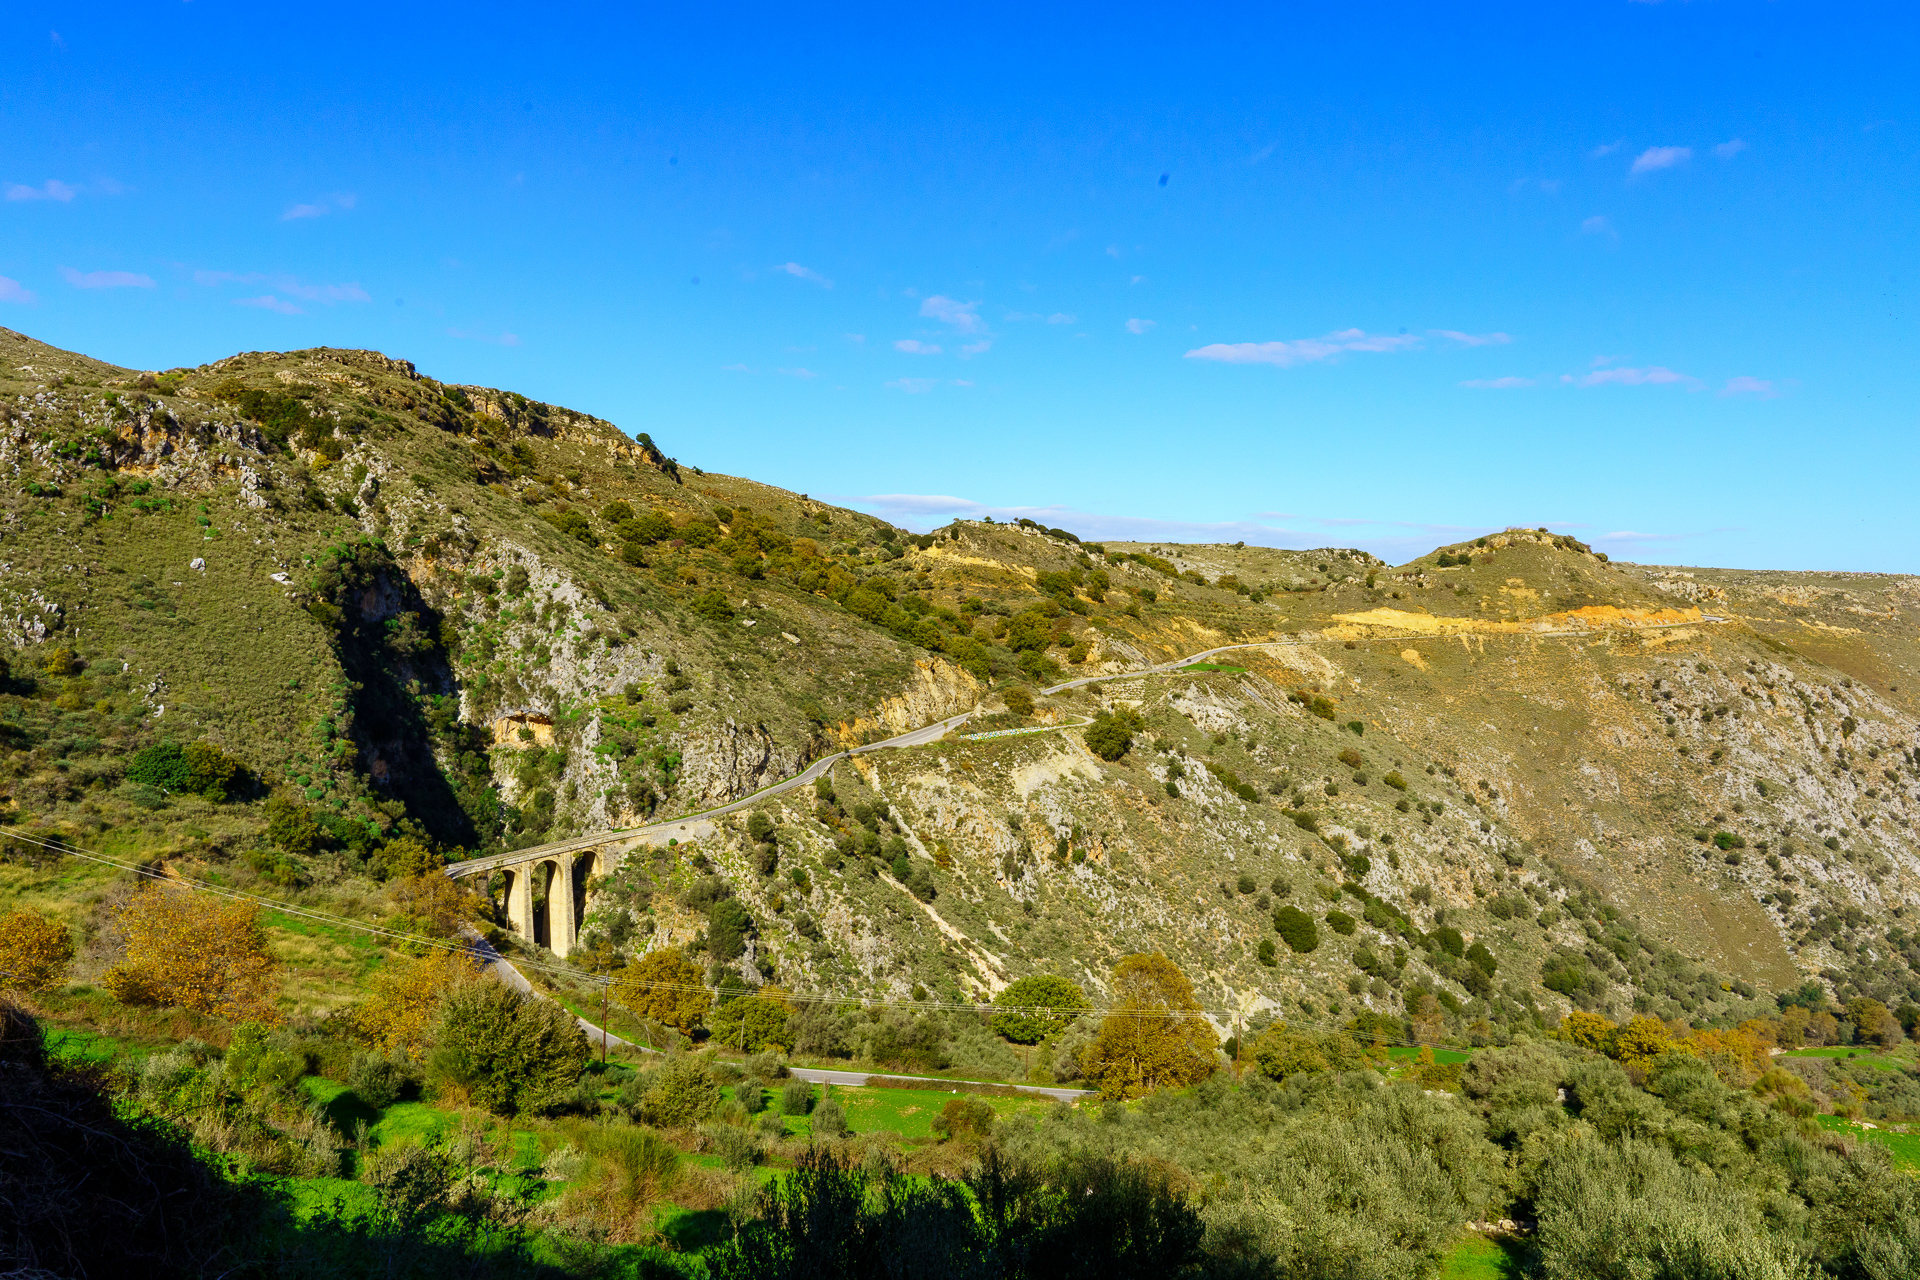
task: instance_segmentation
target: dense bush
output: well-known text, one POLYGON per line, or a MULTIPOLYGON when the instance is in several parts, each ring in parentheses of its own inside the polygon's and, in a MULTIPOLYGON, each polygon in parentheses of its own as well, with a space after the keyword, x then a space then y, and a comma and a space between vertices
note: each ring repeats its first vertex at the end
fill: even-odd
POLYGON ((558 1102, 580 1078, 591 1054, 585 1034, 570 1013, 554 1002, 524 995, 500 983, 475 981, 455 988, 443 999, 430 1066, 436 1081, 464 1089, 478 1104, 501 1115, 542 1111, 558 1102))
POLYGON ((183 745, 167 742, 147 747, 136 753, 127 766, 126 776, 132 782, 152 787, 168 794, 197 794, 217 803, 231 799, 248 785, 250 779, 244 764, 209 742, 196 742, 183 745))
POLYGON ((991 1017, 990 1026, 994 1032, 1017 1044, 1034 1044, 1061 1031, 1090 1005, 1084 992, 1069 980, 1051 975, 1033 975, 1012 982, 996 996, 994 1002, 1000 1009, 991 1017))
POLYGON ((1274 927, 1292 952, 1305 953, 1315 950, 1319 943, 1317 927, 1313 917, 1289 903, 1280 907, 1274 914, 1273 921, 1274 927))

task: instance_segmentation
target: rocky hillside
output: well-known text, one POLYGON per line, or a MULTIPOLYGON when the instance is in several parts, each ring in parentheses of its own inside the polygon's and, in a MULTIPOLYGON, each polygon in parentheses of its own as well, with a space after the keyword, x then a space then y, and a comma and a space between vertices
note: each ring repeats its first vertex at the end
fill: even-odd
POLYGON ((0 631, 7 654, 5 820, 18 827, 324 896, 380 875, 401 836, 453 858, 672 816, 747 795, 825 753, 979 706, 976 731, 1041 730, 861 757, 822 786, 725 820, 713 838, 630 860, 595 896, 583 963, 611 963, 660 939, 697 945, 744 978, 848 995, 979 995, 1031 971, 1061 972, 1095 989, 1113 957, 1155 947, 1180 960, 1217 1009, 1310 1021, 1375 1010, 1493 1038, 1576 1005, 1706 1021, 1812 979, 1845 994, 1920 1000, 1916 818, 1920 579, 1869 575, 1686 571, 1610 563, 1568 537, 1514 529, 1391 567, 1354 550, 1083 543, 1061 530, 967 521, 918 537, 858 513, 674 460, 646 435, 500 390, 440 383, 380 354, 332 350, 240 355, 195 370, 123 370, 0 330, 0 631), (220 787, 159 785, 147 748, 206 742, 237 771, 220 787), (1176 674, 1118 679, 1032 700, 1052 683, 1258 641, 1176 674))

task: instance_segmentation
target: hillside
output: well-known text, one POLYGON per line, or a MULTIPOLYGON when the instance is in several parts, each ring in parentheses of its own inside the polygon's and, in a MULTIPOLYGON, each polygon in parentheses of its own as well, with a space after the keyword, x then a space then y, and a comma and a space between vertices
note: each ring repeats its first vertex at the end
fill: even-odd
POLYGON ((1456 1039, 1499 1040, 1579 1007, 1705 1022, 1734 1019, 1807 981, 1893 1005, 1920 1000, 1916 815, 1920 578, 1614 565, 1567 536, 1513 529, 1391 567, 1357 551, 1081 542, 1064 531, 967 521, 918 537, 868 516, 668 457, 680 445, 499 389, 445 384, 369 351, 249 353, 190 370, 125 370, 0 331, 0 465, 7 475, 0 614, 7 655, 5 821, 16 829, 367 915, 412 847, 458 858, 690 812, 748 795, 824 754, 980 706, 979 732, 1106 718, 1126 747, 1102 759, 1078 728, 860 756, 818 791, 788 793, 693 844, 658 849, 594 887, 580 964, 616 965, 656 940, 699 946, 744 980, 839 996, 979 998, 1028 973, 1059 972, 1096 991, 1120 954, 1162 949, 1190 974, 1208 1006, 1258 1025, 1377 1013, 1430 1020, 1456 1039), (242 768, 222 800, 142 781, 140 750, 206 741, 242 768), (1255 643, 1189 672, 1111 680, 1026 703, 1022 693, 1227 645, 1255 643), (713 938, 716 892, 746 908, 737 950, 713 938), (1288 906, 1314 921, 1315 945, 1295 951, 1275 923, 1288 906))

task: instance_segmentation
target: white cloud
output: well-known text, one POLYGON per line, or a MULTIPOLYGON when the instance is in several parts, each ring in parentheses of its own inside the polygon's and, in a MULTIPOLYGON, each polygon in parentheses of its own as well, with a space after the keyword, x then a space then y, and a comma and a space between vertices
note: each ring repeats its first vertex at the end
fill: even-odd
POLYGON ((820 273, 795 262, 789 261, 775 268, 775 270, 828 289, 833 288, 833 282, 820 273))
POLYGON ((1470 380, 1460 383, 1461 387, 1477 389, 1509 389, 1534 386, 1537 382, 1533 379, 1515 376, 1505 376, 1500 378, 1481 380, 1470 380))
POLYGON ((942 353, 942 348, 936 344, 924 343, 916 339, 902 339, 894 341, 893 346, 896 350, 904 353, 920 355, 937 355, 942 353))
POLYGON ((371 298, 357 282, 338 284, 322 284, 304 283, 289 275, 264 273, 237 273, 199 270, 192 273, 195 283, 208 287, 229 283, 253 285, 264 283, 278 291, 310 302, 330 303, 349 302, 369 302, 371 298))
POLYGON ((1131 333, 1137 335, 1143 335, 1155 327, 1156 322, 1150 319, 1130 318, 1125 323, 1125 328, 1131 333))
POLYGON ((1147 278, 1143 275, 1134 275, 1129 278, 1130 285, 1137 285, 1144 282, 1147 278))
POLYGON ((918 314, 953 326, 957 332, 964 334, 985 332, 985 324, 977 314, 978 302, 962 302, 940 295, 933 295, 923 301, 918 314))
POLYGON ((63 278, 72 286, 83 289, 103 289, 128 287, 145 288, 155 288, 155 280, 144 274, 121 271, 106 271, 82 272, 65 266, 58 269, 63 278))
POLYGON ((1781 394, 1773 381, 1743 375, 1730 378, 1718 394, 1724 397, 1743 395, 1750 395, 1765 399, 1776 398, 1781 394))
POLYGON ((1330 359, 1347 352, 1391 352, 1418 345, 1420 338, 1410 335, 1392 335, 1370 334, 1356 328, 1335 332, 1322 338, 1231 344, 1215 343, 1188 351, 1185 358, 1236 364, 1268 364, 1284 367, 1330 359))
POLYGON ((521 346, 521 339, 510 331, 497 334, 488 334, 480 332, 450 328, 446 331, 452 338, 475 341, 497 346, 516 347, 521 346))
POLYGON ((36 300, 36 295, 17 281, 5 276, 0 276, 0 302, 31 303, 36 300))
POLYGON ((1106 255, 1112 258, 1117 259, 1121 256, 1121 252, 1117 245, 1109 245, 1105 251, 1106 255))
POLYGON ((1602 158, 1620 149, 1625 146, 1625 139, 1623 138, 1610 143, 1594 147, 1589 153, 1590 157, 1595 159, 1602 158))
POLYGON ((776 373, 805 380, 809 380, 818 376, 815 372, 803 367, 777 368, 776 373))
POLYGON ((1749 148, 1749 144, 1737 137, 1726 142, 1716 145, 1713 149, 1714 154, 1721 159, 1731 159, 1749 148))
POLYGON ((1475 347, 1486 345, 1504 345, 1512 341, 1509 335, 1503 332, 1495 332, 1484 334, 1473 334, 1460 331, 1438 329, 1426 331, 1432 336, 1446 339, 1464 346, 1475 347))
POLYGON ((972 380, 960 379, 953 379, 952 385, 960 387, 972 387, 976 385, 972 380))
POLYGON ((1679 146, 1650 147, 1634 159, 1630 172, 1636 174, 1671 168, 1686 162, 1693 154, 1691 148, 1679 146))
POLYGON ((10 201, 51 200, 61 202, 71 202, 79 192, 79 187, 55 179, 48 179, 43 186, 37 187, 10 182, 5 188, 5 198, 10 201))
POLYGON ((857 345, 863 345, 866 340, 866 335, 858 333, 848 333, 843 335, 847 341, 851 342, 857 345))
POLYGON ((1603 215, 1596 215, 1584 219, 1580 225, 1581 234, 1601 236, 1617 240, 1618 236, 1609 219, 1603 215))
POLYGON ((287 315, 303 314, 303 310, 296 305, 271 294, 254 297, 233 299, 235 305, 264 309, 287 315))
POLYGON ((1592 387, 1611 384, 1629 386, 1681 384, 1696 388, 1700 385, 1697 379, 1661 366, 1652 366, 1644 368, 1601 368, 1580 376, 1563 375, 1561 382, 1581 387, 1592 387))
POLYGON ((993 342, 989 339, 983 339, 976 342, 962 345, 958 351, 959 356, 968 358, 983 354, 991 348, 993 342))
POLYGON ((352 210, 357 203, 357 197, 351 193, 335 193, 316 203, 297 203, 288 207, 281 216, 282 221, 301 220, 325 216, 336 210, 352 210))
POLYGON ((921 394, 929 391, 938 383, 939 379, 931 378, 904 377, 882 384, 887 387, 897 389, 909 394, 921 394))
POLYGON ((1053 325, 1069 325, 1076 324, 1078 320, 1077 316, 1069 313, 1053 313, 1047 317, 1047 323, 1053 325))

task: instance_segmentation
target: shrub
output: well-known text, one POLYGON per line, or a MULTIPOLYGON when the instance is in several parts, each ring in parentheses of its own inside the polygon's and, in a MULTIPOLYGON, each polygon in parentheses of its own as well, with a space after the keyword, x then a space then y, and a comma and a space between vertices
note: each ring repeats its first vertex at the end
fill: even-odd
POLYGON ((1256 949, 1256 959, 1262 965, 1268 967, 1275 967, 1277 963, 1276 949, 1271 939, 1262 939, 1256 949))
POLYGON ((1033 694, 1025 686, 1015 685, 1006 689, 1003 696, 1007 709, 1014 714, 1023 717, 1032 716, 1035 706, 1033 694))
POLYGON ((703 1120, 716 1109, 720 1101, 720 1090, 699 1061, 691 1058, 678 1058, 670 1061, 640 1098, 637 1109, 641 1120, 661 1128, 685 1128, 703 1120))
POLYGON ((1275 1081, 1285 1081, 1289 1076, 1328 1070, 1330 1064, 1314 1040, 1305 1035, 1289 1031, 1285 1023, 1276 1023, 1263 1032, 1253 1043, 1250 1055, 1260 1073, 1275 1081))
POLYGON ((395 1101, 410 1082, 408 1074, 403 1065, 381 1055, 370 1053, 358 1053, 353 1056, 346 1083, 356 1097, 375 1110, 383 1110, 395 1101))
POLYGON ((812 1093, 813 1087, 811 1083, 805 1080, 795 1078, 787 1081, 781 1090, 780 1109, 782 1114, 790 1116, 801 1116, 806 1115, 813 1110, 814 1102, 812 1093))
POLYGON ((960 1095, 949 1100, 931 1123, 932 1132, 943 1140, 949 1141, 969 1138, 984 1139, 991 1136, 995 1118, 993 1107, 982 1098, 972 1095, 960 1095))
POLYGON ((462 984, 484 980, 475 964, 461 953, 433 951, 419 958, 402 958, 380 967, 366 981, 372 993, 345 1016, 354 1036, 387 1057, 423 1062, 429 1051, 442 997, 462 984))
POLYGON ((310 854, 320 847, 325 838, 310 809, 292 792, 281 790, 270 796, 266 804, 267 832, 270 840, 287 853, 298 855, 310 854))
POLYGON ((703 975, 678 948, 660 948, 646 954, 639 962, 620 971, 613 985, 612 998, 639 1015, 687 1033, 697 1026, 711 1006, 711 997, 704 987, 703 975))
POLYGON ((1275 912, 1273 919, 1274 928, 1291 950, 1296 953, 1307 953, 1316 949, 1319 942, 1316 923, 1310 915, 1291 905, 1284 905, 1275 912))
POLYGON ((1355 931, 1357 924, 1356 919, 1348 913, 1336 909, 1327 913, 1326 920, 1328 924, 1335 932, 1345 936, 1351 936, 1355 931))
POLYGON ((1408 789, 1408 781, 1397 771, 1391 771, 1383 777, 1382 781, 1388 786, 1397 790, 1404 791, 1408 789))
POLYGON ((1430 934, 1433 944, 1447 954, 1457 959, 1465 955, 1465 941, 1459 930, 1451 926, 1443 926, 1430 934))
POLYGON ((993 1001, 999 1010, 992 1015, 989 1026, 996 1033, 1018 1044, 1034 1044, 1061 1031, 1091 1005, 1079 986, 1066 979, 1042 974, 1018 979, 1000 992, 993 1001))
POLYGON ((708 622, 718 625, 733 620, 736 611, 726 596, 718 590, 710 590, 697 597, 688 606, 694 614, 708 622))
POLYGON ((1490 977, 1496 972, 1497 966, 1496 960, 1490 951, 1482 942, 1477 941, 1467 949, 1464 958, 1490 977))
POLYGON ((722 1003, 709 1019, 713 1041, 751 1054, 774 1046, 790 1051, 794 1039, 788 1028, 789 1009, 784 999, 776 992, 741 997, 722 1003))
POLYGON ((761 1141, 750 1132, 727 1124, 710 1124, 701 1126, 701 1135, 707 1146, 719 1156, 726 1168, 737 1173, 753 1167, 764 1157, 765 1149, 761 1141))
POLYGON ((70 933, 63 923, 31 912, 14 911, 0 918, 0 989, 13 989, 30 992, 44 991, 58 984, 64 977, 72 961, 74 950, 70 933))
POLYGON ((464 1087, 477 1104, 502 1115, 541 1111, 555 1104, 580 1078, 591 1055, 586 1036, 570 1013, 556 1003, 523 994, 498 982, 474 982, 457 987, 443 998, 430 1064, 435 1078, 464 1087))
POLYGON ((1363 764, 1363 757, 1355 749, 1347 748, 1340 752, 1338 758, 1341 763, 1352 769, 1357 769, 1363 764))
POLYGON ((811 1120, 811 1130, 816 1136, 829 1138, 844 1137, 850 1132, 843 1109, 838 1099, 823 1087, 823 1096, 814 1109, 811 1120))
POLYGON ((225 801, 241 788, 247 777, 244 765, 208 742, 196 742, 183 746, 170 742, 149 746, 136 753, 127 767, 126 775, 129 781, 155 788, 169 794, 199 794, 216 803, 225 801))

